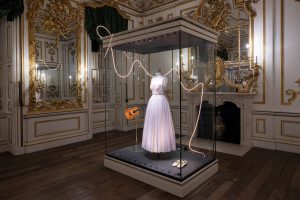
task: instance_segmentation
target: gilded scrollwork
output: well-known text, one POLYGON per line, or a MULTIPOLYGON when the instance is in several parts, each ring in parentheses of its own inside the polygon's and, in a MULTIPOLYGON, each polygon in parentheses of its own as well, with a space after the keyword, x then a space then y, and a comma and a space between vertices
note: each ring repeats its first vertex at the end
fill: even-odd
MULTIPOLYGON (((300 90, 298 91, 291 89, 287 89, 285 92, 286 95, 289 96, 288 103, 290 106, 298 97, 299 95, 300 97, 300 90)), ((294 82, 297 83, 299 88, 300 86, 300 78, 296 81, 294 82)))
POLYGON ((225 30, 229 25, 228 20, 228 15, 229 17, 231 11, 231 7, 229 3, 226 1, 203 0, 201 0, 192 18, 196 21, 202 22, 206 25, 217 31, 225 30))
POLYGON ((238 53, 232 53, 238 57, 228 61, 217 57, 215 61, 215 74, 212 72, 207 72, 205 86, 208 88, 215 77, 215 86, 218 88, 224 85, 237 89, 238 92, 249 93, 249 92, 258 93, 257 89, 258 85, 257 83, 260 67, 254 60, 252 50, 253 50, 252 43, 252 32, 243 30, 246 27, 252 27, 253 19, 257 15, 252 6, 253 2, 257 4, 258 0, 232 0, 231 2, 224 0, 212 1, 214 0, 201 0, 196 9, 187 10, 183 15, 201 23, 203 23, 215 30, 220 32, 225 32, 228 34, 228 30, 236 30, 238 39, 238 53), (250 53, 245 52, 241 52, 241 35, 242 31, 246 34, 250 33, 250 36, 247 40, 248 46, 250 53), (231 25, 229 19, 234 8, 238 16, 237 24, 231 25), (245 13, 248 17, 248 23, 245 23, 245 19, 240 20, 240 13, 245 13), (233 76, 227 74, 233 74, 233 76))
MULTIPOLYGON (((36 33, 46 34, 56 38, 56 43, 52 44, 48 43, 48 55, 50 55, 53 62, 53 56, 55 53, 55 48, 58 48, 61 38, 69 39, 71 35, 75 35, 76 41, 80 41, 82 26, 81 27, 83 12, 83 6, 80 4, 72 2, 69 0, 26 0, 27 10, 28 10, 26 14, 28 21, 29 56, 29 112, 52 111, 57 111, 63 109, 65 110, 82 108, 82 91, 84 86, 79 80, 75 80, 76 90, 76 96, 75 100, 70 99, 66 100, 60 100, 59 98, 55 98, 58 94, 58 87, 57 83, 51 85, 51 79, 49 85, 45 86, 44 80, 42 81, 38 78, 36 60, 37 49, 36 33), (44 87, 46 92, 45 96, 52 96, 54 98, 43 99, 41 97, 44 87)), ((81 47, 80 42, 76 42, 76 50, 74 56, 76 53, 76 77, 81 77, 81 47)), ((44 60, 45 65, 44 69, 48 67, 44 60)))
POLYGON ((76 8, 72 6, 69 0, 47 0, 50 1, 46 4, 46 8, 47 12, 43 12, 42 17, 41 15, 42 21, 42 23, 40 28, 42 31, 52 35, 56 35, 56 41, 57 41, 56 45, 58 45, 61 36, 62 37, 67 38, 73 33, 79 31, 77 30, 81 25, 81 19, 82 17, 80 13, 80 8, 76 8))
POLYGON ((224 84, 224 83, 228 86, 232 88, 236 88, 240 93, 247 93, 251 91, 252 92, 256 93, 257 84, 257 80, 259 73, 259 65, 255 64, 252 67, 252 69, 248 70, 248 74, 243 78, 241 83, 237 82, 236 81, 231 79, 225 74, 228 69, 227 65, 226 67, 225 65, 225 61, 219 57, 216 57, 215 64, 215 76, 214 76, 213 75, 214 71, 208 72, 207 71, 208 77, 207 75, 205 86, 209 88, 210 82, 214 79, 212 78, 215 77, 215 87, 218 88, 224 84))
POLYGON ((51 42, 45 42, 45 48, 48 48, 48 54, 50 55, 50 59, 53 63, 54 60, 53 56, 55 55, 57 51, 57 47, 56 44, 55 44, 51 42))

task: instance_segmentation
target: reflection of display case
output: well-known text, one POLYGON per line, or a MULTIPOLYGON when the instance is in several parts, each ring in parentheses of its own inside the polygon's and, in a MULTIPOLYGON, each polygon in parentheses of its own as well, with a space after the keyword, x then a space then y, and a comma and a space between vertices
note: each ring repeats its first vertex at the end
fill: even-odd
POLYGON ((96 103, 100 103, 109 102, 110 97, 111 83, 111 75, 112 71, 110 66, 109 65, 109 59, 105 59, 103 58, 103 54, 98 54, 96 60, 95 67, 92 71, 92 86, 93 102, 96 103))
MULTIPOLYGON (((201 95, 197 95, 198 108, 192 107, 186 93, 193 92, 201 94, 201 82, 204 86, 204 92, 210 92, 212 109, 204 111, 214 119, 215 113, 214 108, 215 103, 214 74, 215 44, 217 40, 217 33, 209 28, 202 26, 184 18, 175 18, 168 21, 119 33, 114 35, 111 44, 114 50, 117 72, 122 75, 129 73, 134 59, 139 60, 147 72, 153 75, 159 71, 168 79, 167 86, 164 90, 164 94, 167 98, 170 108, 176 136, 176 146, 174 151, 160 153, 143 149, 140 134, 137 140, 132 141, 132 146, 116 145, 113 138, 106 133, 106 147, 105 166, 157 187, 178 196, 182 197, 216 173, 218 168, 215 150, 214 129, 214 120, 200 120, 197 124, 199 105, 201 101, 201 95), (201 139, 196 136, 202 135, 196 125, 204 121, 208 121, 210 129, 204 129, 208 139, 201 139), (206 83, 208 75, 210 82, 206 83), (190 138, 193 138, 190 145, 189 147, 190 138), (187 90, 197 86, 191 91, 187 90), (181 167, 179 163, 185 163, 181 167)), ((116 116, 118 121, 125 120, 127 125, 134 124, 140 128, 144 128, 145 119, 139 116, 137 120, 127 121, 123 113, 127 108, 142 107, 149 107, 149 101, 155 93, 151 94, 150 85, 152 77, 148 75, 136 61, 132 73, 120 82, 126 93, 123 110, 118 111, 123 115, 116 116)), ((159 132, 155 131, 146 133, 152 135, 152 145, 170 142, 162 135, 169 134, 162 130, 159 132)), ((157 117, 161 117, 167 111, 151 109, 157 117)), ((103 43, 105 47, 109 46, 109 37, 106 37, 103 43)), ((112 73, 115 73, 114 66, 108 66, 112 73)), ((142 108, 140 112, 151 112, 142 108)), ((105 115, 105 122, 111 116, 105 115)), ((105 59, 113 59, 108 55, 105 59)), ((134 129, 135 125, 127 127, 134 129)), ((167 123, 167 120, 162 122, 167 123)))

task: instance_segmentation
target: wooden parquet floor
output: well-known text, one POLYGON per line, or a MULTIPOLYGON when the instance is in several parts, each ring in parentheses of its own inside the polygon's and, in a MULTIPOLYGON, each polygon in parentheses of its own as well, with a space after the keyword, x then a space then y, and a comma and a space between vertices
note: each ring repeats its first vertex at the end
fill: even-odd
MULTIPOLYGON (((18 156, 13 156, 8 153, 0 154, 0 199, 41 200, 77 200, 79 199, 88 200, 96 199, 111 200, 136 199, 141 200, 151 200, 155 199, 164 200, 180 199, 159 189, 158 189, 106 168, 103 165, 103 159, 105 152, 104 134, 96 134, 92 140, 64 146, 34 153, 18 156)), ((197 188, 183 199, 194 200, 208 199, 212 200, 223 199, 239 199, 243 200, 258 199, 300 199, 300 155, 291 153, 256 148, 252 148, 245 156, 240 157, 219 153, 217 155, 219 162, 219 173, 214 176, 204 185, 197 188)), ((109 148, 124 147, 134 143, 135 139, 135 134, 126 132, 109 132, 107 135, 109 148)))

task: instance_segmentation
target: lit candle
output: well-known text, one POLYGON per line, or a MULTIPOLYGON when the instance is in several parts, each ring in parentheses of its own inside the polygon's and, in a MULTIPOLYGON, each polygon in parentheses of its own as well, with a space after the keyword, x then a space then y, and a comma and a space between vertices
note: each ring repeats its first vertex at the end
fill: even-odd
POLYGON ((178 72, 179 70, 179 62, 176 62, 176 66, 178 72))
POLYGON ((38 73, 37 68, 38 68, 38 64, 35 64, 36 77, 37 75, 38 77, 38 73))
POLYGON ((42 81, 41 79, 42 83, 45 83, 45 74, 43 72, 42 77, 42 81))
POLYGON ((71 86, 71 82, 72 76, 70 74, 69 79, 69 88, 71 86))
POLYGON ((193 79, 194 76, 194 56, 191 56, 191 64, 192 72, 191 75, 193 79))
POLYGON ((194 67, 194 56, 191 56, 191 66, 194 67))

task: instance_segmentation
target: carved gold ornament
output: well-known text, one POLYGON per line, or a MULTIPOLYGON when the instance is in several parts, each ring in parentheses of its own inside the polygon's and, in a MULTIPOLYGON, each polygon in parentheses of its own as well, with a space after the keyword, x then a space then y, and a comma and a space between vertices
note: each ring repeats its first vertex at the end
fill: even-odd
POLYGON ((201 22, 208 26, 217 31, 225 30, 228 26, 228 16, 230 15, 231 7, 229 3, 227 1, 223 0, 200 0, 198 7, 195 12, 193 18, 193 20, 201 22))
POLYGON ((252 7, 252 3, 257 3, 259 0, 232 0, 232 7, 228 0, 200 0, 199 4, 196 10, 191 10, 184 14, 200 23, 203 23, 208 26, 217 31, 222 32, 230 30, 237 30, 238 36, 238 48, 237 59, 227 61, 223 60, 219 57, 216 58, 215 63, 215 67, 216 71, 208 70, 205 85, 207 87, 214 86, 218 88, 224 84, 232 88, 236 88, 240 92, 246 93, 251 92, 257 93, 257 83, 260 66, 254 61, 251 43, 253 41, 252 37, 252 33, 250 30, 249 46, 250 56, 242 56, 240 47, 241 45, 241 28, 247 27, 252 28, 253 19, 256 15, 256 13, 252 7), (238 11, 238 24, 233 26, 229 26, 229 18, 233 8, 238 11), (249 16, 249 23, 245 24, 240 21, 240 12, 246 12, 249 16), (234 81, 228 74, 229 72, 236 73, 234 81), (212 83, 215 77, 215 85, 212 83))
MULTIPOLYGON (((38 32, 46 33, 56 37, 56 45, 49 44, 50 55, 53 56, 53 49, 58 46, 58 43, 61 38, 68 38, 71 34, 75 34, 76 40, 76 46, 77 64, 76 68, 77 72, 77 77, 81 77, 81 44, 81 33, 82 29, 81 25, 83 13, 83 8, 80 4, 72 2, 69 0, 26 0, 27 10, 28 27, 29 47, 29 112, 50 111, 55 111, 63 109, 67 110, 76 108, 77 109, 83 107, 82 102, 82 89, 84 85, 77 79, 75 83, 76 87, 76 100, 61 100, 55 99, 51 100, 41 100, 40 98, 41 88, 45 87, 37 77, 36 62, 36 43, 35 34, 38 32)), ((57 92, 57 86, 50 84, 46 91, 49 91, 48 96, 55 96, 57 92)))
POLYGON ((76 8, 72 6, 70 2, 67 0, 48 0, 49 2, 46 6, 46 12, 43 12, 43 15, 41 16, 42 20, 42 24, 40 28, 43 31, 51 35, 56 35, 57 46, 61 37, 68 38, 72 34, 77 31, 78 26, 80 26, 81 20, 80 8, 76 8))
MULTIPOLYGON (((300 90, 298 91, 291 89, 289 89, 285 91, 285 94, 290 97, 288 100, 288 104, 290 105, 296 100, 299 95, 300 97, 300 90)), ((296 81, 294 82, 297 83, 299 88, 300 86, 300 78, 296 81)))

